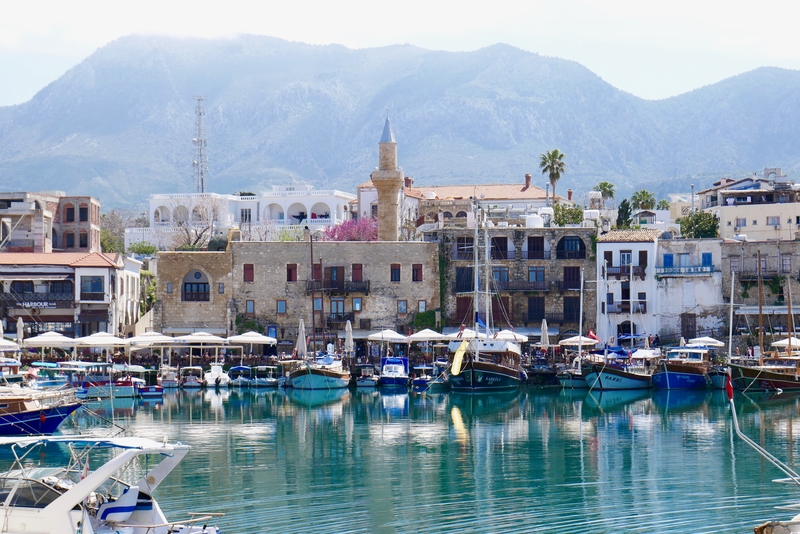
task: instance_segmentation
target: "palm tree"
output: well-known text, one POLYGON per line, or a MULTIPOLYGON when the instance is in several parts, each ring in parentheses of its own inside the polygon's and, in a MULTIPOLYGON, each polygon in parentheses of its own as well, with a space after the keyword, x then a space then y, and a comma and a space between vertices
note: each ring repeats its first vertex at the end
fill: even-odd
POLYGON ((634 210, 645 209, 654 209, 656 204, 655 196, 650 192, 644 189, 634 193, 631 198, 631 205, 634 210))
POLYGON ((603 206, 604 210, 607 200, 614 198, 615 190, 615 186, 611 182, 604 181, 597 184, 593 189, 595 191, 601 192, 603 206))
POLYGON ((665 199, 660 199, 657 204, 656 209, 661 210, 669 210, 670 208, 670 204, 669 200, 665 199))
POLYGON ((542 174, 549 174, 549 180, 553 190, 553 198, 555 201, 556 195, 556 185, 561 176, 566 170, 566 165, 564 162, 565 154, 557 149, 541 154, 540 167, 542 170, 542 174))

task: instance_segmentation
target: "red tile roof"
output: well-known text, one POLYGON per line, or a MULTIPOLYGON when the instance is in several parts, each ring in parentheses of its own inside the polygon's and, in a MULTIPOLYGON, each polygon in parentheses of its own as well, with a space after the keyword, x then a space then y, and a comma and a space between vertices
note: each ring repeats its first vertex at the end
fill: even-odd
POLYGON ((115 259, 105 254, 96 252, 92 253, 78 252, 80 253, 60 253, 0 253, 0 265, 54 265, 76 267, 118 267, 115 259))

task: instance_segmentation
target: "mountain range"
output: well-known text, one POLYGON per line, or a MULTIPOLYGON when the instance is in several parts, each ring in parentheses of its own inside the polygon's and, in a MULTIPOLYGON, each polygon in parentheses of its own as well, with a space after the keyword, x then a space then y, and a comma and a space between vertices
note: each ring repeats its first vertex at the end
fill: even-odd
POLYGON ((800 107, 800 71, 763 67, 672 98, 650 102, 615 88, 576 62, 536 54, 501 44, 470 52, 433 51, 407 45, 355 50, 337 45, 317 46, 250 34, 223 41, 130 35, 104 46, 21 105, 0 107, 0 190, 60 190, 99 197, 104 208, 143 206, 149 194, 192 192, 196 95, 205 97, 205 128, 210 169, 205 190, 220 193, 260 190, 294 182, 353 192, 377 165, 377 146, 387 114, 392 120, 401 166, 420 185, 523 182, 526 172, 543 188, 547 181, 538 168, 539 154, 555 148, 565 152, 568 169, 556 188, 562 196, 571 187, 579 196, 602 180, 614 183, 618 199, 644 187, 663 199, 670 192, 687 192, 692 182, 698 191, 724 176, 737 177, 780 166, 792 179, 800 167, 800 126, 796 121, 800 107))

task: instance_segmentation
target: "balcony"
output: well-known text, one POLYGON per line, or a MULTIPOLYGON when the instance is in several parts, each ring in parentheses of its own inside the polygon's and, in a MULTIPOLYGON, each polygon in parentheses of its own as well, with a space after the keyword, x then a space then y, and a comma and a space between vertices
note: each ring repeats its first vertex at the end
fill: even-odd
POLYGON ((29 293, 0 293, 0 301, 3 307, 38 308, 70 308, 74 307, 74 293, 29 293))
POLYGON ((661 267, 656 267, 656 274, 662 276, 684 276, 703 275, 712 274, 714 271, 714 265, 696 265, 694 266, 683 266, 661 267))
POLYGON ((348 321, 354 321, 354 315, 351 311, 351 313, 332 313, 327 315, 326 320, 328 324, 332 324, 345 323, 348 321))
MULTIPOLYGON (((753 282, 758 281, 759 273, 757 269, 742 269, 736 274, 740 282, 753 282)), ((778 269, 761 269, 761 276, 762 280, 771 280, 777 278, 779 275, 778 269)))
POLYGON ((522 250, 522 259, 527 260, 547 260, 551 259, 551 250, 522 250))
POLYGON ((341 280, 324 279, 322 280, 306 280, 306 292, 309 293, 313 291, 323 293, 327 292, 331 293, 336 292, 358 292, 369 293, 370 281, 349 281, 341 280))
POLYGON ((558 250, 556 253, 556 259, 561 260, 565 260, 586 259, 586 250, 558 250))
POLYGON ((497 249, 491 251, 491 259, 500 260, 511 260, 515 259, 515 250, 495 250, 497 249))
POLYGON ((569 323, 579 323, 579 314, 577 313, 557 314, 547 314, 543 316, 539 313, 528 313, 526 317, 528 323, 536 324, 537 325, 541 323, 542 319, 546 320, 549 326, 556 324, 569 323))
MULTIPOLYGON (((81 291, 80 296, 80 301, 104 301, 105 294, 101 292, 85 292, 81 291)), ((207 298, 203 299, 197 298, 198 299, 192 298, 188 299, 184 297, 184 300, 210 300, 207 298)), ((194 293, 186 293, 186 295, 194 295, 194 293)), ((209 293, 204 293, 207 297, 209 293)))
POLYGON ((633 270, 633 276, 638 277, 644 280, 646 273, 646 266, 638 266, 625 265, 621 266, 608 266, 604 268, 603 276, 609 277, 613 277, 617 279, 626 278, 631 278, 631 267, 633 270))
POLYGON ((515 292, 518 291, 522 292, 529 291, 550 291, 550 284, 545 281, 506 281, 502 282, 498 281, 493 281, 495 288, 501 291, 515 292))
POLYGON ((466 251, 468 250, 456 250, 453 255, 453 260, 470 261, 474 261, 475 257, 474 258, 474 253, 472 250, 466 251))
POLYGON ((615 313, 618 314, 647 313, 647 305, 646 301, 634 300, 636 301, 628 301, 627 300, 605 305, 607 315, 615 313))
POLYGON ((559 291, 577 290, 578 292, 580 289, 580 280, 570 280, 566 281, 558 281, 558 285, 559 291))

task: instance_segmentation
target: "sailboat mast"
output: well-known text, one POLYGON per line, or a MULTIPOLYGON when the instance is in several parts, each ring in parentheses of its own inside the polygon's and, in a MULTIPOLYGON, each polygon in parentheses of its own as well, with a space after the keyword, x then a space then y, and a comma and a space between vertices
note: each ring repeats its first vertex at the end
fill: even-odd
POLYGON ((475 349, 475 359, 477 362, 478 356, 477 334, 479 333, 479 300, 480 284, 479 269, 480 265, 479 260, 479 246, 481 218, 481 211, 477 198, 474 199, 475 204, 474 208, 475 214, 475 227, 473 247, 474 265, 474 287, 473 298, 474 330, 476 334, 476 340, 473 341, 475 349))
POLYGON ((732 357, 732 349, 733 327, 734 294, 735 273, 733 270, 731 274, 730 307, 729 316, 729 325, 728 358, 728 362, 730 362, 732 357))
POLYGON ((583 323, 583 301, 584 279, 584 271, 581 267, 580 274, 580 291, 579 314, 579 330, 578 357, 582 359, 582 343, 583 335, 582 331, 583 323))
POLYGON ((316 281, 314 275, 314 266, 313 243, 313 234, 309 233, 310 252, 311 268, 311 276, 312 280, 311 287, 312 309, 311 308, 312 316, 312 330, 313 348, 314 358, 316 358, 317 341, 316 337, 315 316, 316 316, 315 309, 315 290, 314 292, 316 281))
POLYGON ((794 332, 792 313, 791 306, 791 297, 790 280, 788 276, 786 278, 787 300, 787 328, 789 332, 788 336, 787 347, 788 355, 791 356, 792 354, 792 339, 794 332))
POLYGON ((490 239, 486 225, 484 225, 484 252, 485 284, 484 304, 485 320, 485 331, 488 340, 489 330, 491 298, 490 287, 490 280, 493 276, 493 273, 491 265, 490 254, 491 250, 490 239))
POLYGON ((757 260, 758 262, 757 272, 758 276, 758 290, 759 312, 759 365, 763 366, 763 353, 764 349, 763 344, 763 295, 762 272, 761 252, 758 250, 757 260))

